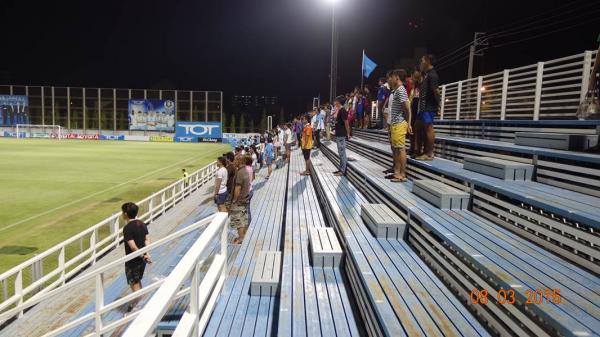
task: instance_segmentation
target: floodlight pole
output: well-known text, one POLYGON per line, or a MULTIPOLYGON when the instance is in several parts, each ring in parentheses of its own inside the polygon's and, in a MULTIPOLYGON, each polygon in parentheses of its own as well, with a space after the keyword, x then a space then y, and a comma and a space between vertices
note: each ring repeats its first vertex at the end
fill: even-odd
POLYGON ((337 69, 337 34, 335 16, 335 1, 332 1, 331 6, 332 4, 332 27, 331 50, 331 58, 330 81, 330 105, 334 100, 336 95, 337 69))

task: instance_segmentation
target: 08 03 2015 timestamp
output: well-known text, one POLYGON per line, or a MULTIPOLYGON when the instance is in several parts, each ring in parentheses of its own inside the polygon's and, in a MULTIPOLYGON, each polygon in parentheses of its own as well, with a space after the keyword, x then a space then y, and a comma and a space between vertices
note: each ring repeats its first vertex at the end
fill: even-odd
MULTIPOLYGON (((470 293, 470 299, 472 304, 485 305, 492 301, 501 305, 512 305, 517 302, 515 289, 500 289, 495 292, 495 296, 491 295, 487 289, 479 289, 473 288, 470 293)), ((530 305, 547 303, 560 304, 562 300, 560 289, 527 289, 524 294, 526 299, 523 303, 526 305, 530 305)))

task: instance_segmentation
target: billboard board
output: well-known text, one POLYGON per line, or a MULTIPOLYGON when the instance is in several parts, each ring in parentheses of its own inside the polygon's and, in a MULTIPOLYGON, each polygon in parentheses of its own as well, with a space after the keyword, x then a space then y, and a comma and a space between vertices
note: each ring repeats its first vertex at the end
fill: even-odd
POLYGON ((180 142, 196 142, 200 141, 205 142, 217 142, 221 140, 222 136, 222 126, 220 122, 177 122, 176 129, 175 139, 180 142))
POLYGON ((27 96, 17 95, 0 95, 0 126, 13 126, 17 124, 30 124, 29 115, 29 100, 27 96))
POLYGON ((129 100, 129 130, 155 131, 174 131, 175 123, 175 102, 171 100, 129 100))

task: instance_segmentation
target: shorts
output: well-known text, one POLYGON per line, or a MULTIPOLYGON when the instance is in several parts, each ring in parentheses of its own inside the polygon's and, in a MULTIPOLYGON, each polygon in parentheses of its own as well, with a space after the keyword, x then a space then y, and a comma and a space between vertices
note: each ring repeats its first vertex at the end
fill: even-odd
POLYGON ((392 148, 400 149, 404 149, 405 145, 408 128, 408 124, 405 120, 398 124, 392 124, 390 127, 390 141, 392 148))
POLYGON ((362 120, 360 119, 364 119, 364 112, 357 112, 357 119, 362 120))
POLYGON ((228 197, 228 193, 226 190, 226 192, 219 194, 214 197, 214 200, 217 205, 224 205, 228 197))
POLYGON ((239 228, 246 228, 249 226, 248 207, 247 203, 243 202, 237 202, 232 204, 229 210, 230 227, 238 229, 239 228))
POLYGON ((433 124, 435 115, 436 115, 436 112, 431 112, 425 111, 423 112, 419 112, 417 115, 417 119, 423 121, 425 125, 426 124, 433 124))
POLYGON ((287 151, 291 151, 291 143, 289 143, 285 145, 285 150, 287 151))
POLYGON ((146 263, 144 262, 132 262, 134 263, 126 264, 125 267, 125 272, 128 286, 129 285, 136 284, 136 283, 140 283, 143 277, 145 269, 146 263))
POLYGON ((266 156, 265 159, 265 164, 268 165, 272 165, 272 158, 270 156, 266 156))
POLYGON ((305 160, 309 160, 310 159, 311 149, 302 149, 302 153, 304 157, 305 160))

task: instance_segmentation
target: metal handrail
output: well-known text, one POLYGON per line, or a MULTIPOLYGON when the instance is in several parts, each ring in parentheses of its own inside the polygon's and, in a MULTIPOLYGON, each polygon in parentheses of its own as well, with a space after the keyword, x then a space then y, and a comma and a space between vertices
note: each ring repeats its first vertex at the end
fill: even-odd
MULTIPOLYGON (((1 274, 0 281, 4 295, 3 300, 0 304, 0 316, 13 307, 19 308, 31 300, 30 295, 43 294, 59 286, 64 286, 67 281, 87 267, 96 263, 97 259, 118 246, 122 240, 122 229, 119 221, 121 213, 116 213, 91 227, 1 274), (46 260, 53 260, 57 258, 57 267, 44 275, 43 266, 46 260), (67 258, 67 250, 72 244, 80 242, 80 252, 71 258, 67 258), (23 278, 25 269, 32 269, 32 279, 30 284, 25 285, 23 278), (13 295, 8 295, 8 284, 11 278, 14 278, 13 295), (83 240, 90 240, 88 249, 83 249, 83 240), (108 235, 101 239, 100 231, 109 231, 108 235)), ((184 178, 178 180, 157 192, 138 202, 141 212, 139 219, 151 223, 170 208, 183 200, 200 187, 212 179, 217 168, 215 161, 184 178)), ((22 317, 23 311, 18 312, 18 317, 22 317)), ((0 323, 4 322, 0 318, 0 323)))
POLYGON ((228 217, 227 213, 219 213, 215 219, 216 225, 212 225, 207 228, 165 280, 122 336, 127 337, 139 337, 151 335, 171 304, 176 298, 182 285, 191 278, 189 311, 184 314, 175 331, 174 336, 197 336, 203 333, 205 327, 217 297, 225 281, 227 269, 227 231, 228 217), (214 258, 202 282, 199 278, 201 263, 199 263, 200 258, 209 246, 209 242, 220 234, 221 250, 214 258))
POLYGON ((592 64, 597 53, 596 51, 585 51, 585 52, 531 65, 523 66, 456 82, 440 85, 441 99, 439 120, 450 119, 462 120, 469 119, 479 120, 484 114, 489 118, 488 110, 492 105, 487 104, 492 97, 500 97, 499 113, 493 117, 502 120, 520 118, 527 118, 532 120, 549 119, 556 117, 568 117, 575 118, 577 107, 587 94, 592 64), (512 100, 520 100, 523 105, 528 105, 526 114, 515 114, 513 109, 507 108, 512 100), (563 94, 572 98, 561 100, 551 99, 541 92, 563 90, 563 94), (532 97, 517 96, 523 91, 516 90, 524 87, 531 87, 532 97), (567 87, 559 84, 574 81, 578 83, 567 87), (476 91, 471 87, 476 86, 476 91))
MULTIPOLYGON (((221 247, 221 252, 218 259, 214 259, 209 270, 214 269, 214 265, 219 266, 220 275, 224 280, 226 271, 225 264, 227 251, 227 243, 228 217, 227 213, 217 213, 199 221, 178 231, 158 240, 147 246, 112 262, 78 278, 61 287, 43 294, 39 294, 20 307, 14 308, 0 315, 0 321, 4 321, 16 315, 17 313, 48 299, 57 296, 93 280, 95 281, 94 291, 95 295, 95 310, 45 334, 44 337, 57 336, 65 332, 94 320, 95 324, 94 332, 88 336, 98 336, 111 331, 128 323, 137 317, 141 312, 135 312, 105 326, 102 316, 113 310, 138 298, 159 289, 176 275, 181 272, 181 265, 192 260, 194 264, 194 270, 198 272, 204 261, 199 260, 201 255, 210 247, 209 243, 214 239, 217 234, 221 234, 219 240, 221 247), (204 227, 205 229, 186 254, 167 278, 155 281, 146 285, 143 289, 109 303, 104 303, 104 274, 109 272, 115 268, 120 268, 127 262, 161 246, 166 245, 204 227)), ((189 294, 195 294, 192 286, 172 294, 171 301, 189 294)), ((204 280, 209 280, 209 275, 207 274, 204 280)), ((198 279, 198 273, 193 275, 198 279)), ((153 301, 151 300, 146 307, 153 301)))

